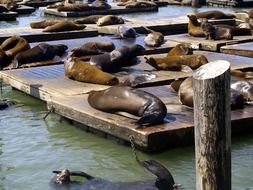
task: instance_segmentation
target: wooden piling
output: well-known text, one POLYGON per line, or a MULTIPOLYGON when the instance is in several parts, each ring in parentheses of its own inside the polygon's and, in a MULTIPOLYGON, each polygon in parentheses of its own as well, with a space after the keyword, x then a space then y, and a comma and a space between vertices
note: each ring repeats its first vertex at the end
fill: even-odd
POLYGON ((230 63, 222 60, 211 62, 199 68, 193 75, 194 103, 194 114, 195 136, 196 181, 197 190, 231 190, 231 142, 230 99, 230 63))

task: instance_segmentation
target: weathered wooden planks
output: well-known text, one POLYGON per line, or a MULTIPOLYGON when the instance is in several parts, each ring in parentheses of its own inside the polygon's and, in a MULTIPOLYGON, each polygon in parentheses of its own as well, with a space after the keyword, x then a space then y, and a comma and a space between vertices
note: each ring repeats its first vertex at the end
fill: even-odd
POLYGON ((158 7, 153 6, 153 7, 132 8, 127 8, 115 5, 116 4, 111 4, 111 9, 105 10, 95 10, 85 11, 67 12, 60 12, 55 9, 44 8, 40 8, 40 10, 46 14, 57 16, 66 17, 77 17, 93 15, 99 15, 118 14, 122 14, 138 12, 156 12, 158 11, 158 7))
POLYGON ((190 44, 196 49, 212 51, 216 51, 219 52, 221 47, 221 46, 225 46, 230 44, 234 44, 253 41, 253 37, 252 35, 248 36, 234 36, 233 40, 216 40, 218 41, 211 40, 207 40, 203 37, 195 37, 191 36, 188 34, 180 34, 176 35, 173 35, 167 36, 167 40, 176 41, 174 42, 182 43, 186 43, 190 44))
POLYGON ((25 38, 30 42, 38 42, 45 41, 58 40, 65 39, 82 38, 96 36, 98 35, 98 33, 96 29, 92 29, 88 27, 83 30, 72 31, 62 32, 51 32, 53 33, 46 32, 42 32, 42 29, 32 29, 29 27, 24 27, 20 28, 14 28, 4 29, 0 29, 0 43, 1 43, 6 39, 14 35, 18 35, 25 38))
POLYGON ((236 55, 246 56, 249 57, 253 57, 253 42, 250 42, 246 43, 232 45, 222 46, 221 48, 221 52, 224 53, 236 55))
POLYGON ((0 13, 0 21, 17 20, 16 19, 16 18, 18 15, 18 13, 10 11, 5 13, 0 13))

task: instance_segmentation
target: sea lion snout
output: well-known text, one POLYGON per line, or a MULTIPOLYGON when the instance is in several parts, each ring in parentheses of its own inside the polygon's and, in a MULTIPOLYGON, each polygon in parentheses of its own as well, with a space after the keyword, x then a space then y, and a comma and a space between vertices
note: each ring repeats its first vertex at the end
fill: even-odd
POLYGON ((54 176, 53 181, 55 184, 61 184, 59 185, 65 184, 70 182, 70 171, 67 169, 65 169, 63 170, 59 173, 54 176))

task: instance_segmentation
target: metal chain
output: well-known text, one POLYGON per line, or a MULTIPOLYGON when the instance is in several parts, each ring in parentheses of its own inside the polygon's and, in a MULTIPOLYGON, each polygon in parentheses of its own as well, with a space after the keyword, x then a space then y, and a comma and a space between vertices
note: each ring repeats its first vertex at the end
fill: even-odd
POLYGON ((52 105, 46 114, 43 118, 45 120, 49 114, 55 111, 54 107, 52 105))
POLYGON ((131 145, 132 150, 134 154, 135 158, 137 162, 141 162, 140 161, 137 155, 135 146, 134 141, 134 136, 132 135, 130 135, 129 138, 131 145))

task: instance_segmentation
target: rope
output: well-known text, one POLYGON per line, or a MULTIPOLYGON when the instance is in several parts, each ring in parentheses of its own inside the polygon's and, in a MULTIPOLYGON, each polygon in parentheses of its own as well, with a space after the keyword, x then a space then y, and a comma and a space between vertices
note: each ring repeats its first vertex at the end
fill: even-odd
POLYGON ((135 158, 138 163, 140 163, 140 161, 137 155, 135 146, 134 141, 134 136, 132 135, 130 135, 129 138, 131 145, 132 150, 134 154, 135 158))
POLYGON ((49 114, 54 112, 55 110, 53 106, 51 106, 49 110, 48 110, 46 114, 43 118, 45 120, 47 118, 49 114))

